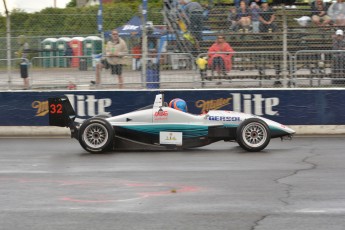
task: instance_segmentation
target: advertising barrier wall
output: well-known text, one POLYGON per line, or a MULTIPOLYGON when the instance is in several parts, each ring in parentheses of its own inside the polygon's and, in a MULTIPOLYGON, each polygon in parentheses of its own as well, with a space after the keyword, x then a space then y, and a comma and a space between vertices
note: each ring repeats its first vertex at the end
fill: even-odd
MULTIPOLYGON (((187 103, 189 112, 195 114, 200 114, 208 110, 216 109, 225 110, 231 110, 254 114, 268 118, 286 125, 341 125, 345 124, 345 104, 343 98, 345 98, 345 89, 309 89, 305 90, 301 89, 247 89, 243 90, 227 89, 216 89, 214 90, 165 90, 164 93, 166 103, 175 98, 184 99, 187 103)), ((0 126, 48 126, 48 98, 52 97, 67 96, 79 117, 83 119, 102 114, 108 114, 113 116, 139 109, 153 103, 156 94, 161 92, 157 91, 64 91, 42 92, 25 91, 17 92, 0 92, 0 126)))

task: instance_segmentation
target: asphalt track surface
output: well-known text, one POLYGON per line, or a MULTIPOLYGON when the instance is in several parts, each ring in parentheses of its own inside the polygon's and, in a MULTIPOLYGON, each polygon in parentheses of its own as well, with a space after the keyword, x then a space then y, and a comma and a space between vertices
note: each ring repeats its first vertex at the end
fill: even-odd
POLYGON ((345 229, 345 163, 344 137, 296 137, 291 141, 272 140, 267 149, 259 153, 247 153, 240 149, 236 143, 221 142, 201 148, 180 152, 119 152, 95 155, 86 153, 75 140, 62 138, 58 139, 0 139, 0 230, 40 230, 61 229, 65 230, 142 229, 212 229, 257 230, 326 230, 345 229))

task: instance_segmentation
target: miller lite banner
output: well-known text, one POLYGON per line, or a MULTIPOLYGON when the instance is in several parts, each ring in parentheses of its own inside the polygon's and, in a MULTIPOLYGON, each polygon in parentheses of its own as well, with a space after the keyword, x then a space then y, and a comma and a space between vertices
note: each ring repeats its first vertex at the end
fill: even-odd
MULTIPOLYGON (((180 98, 187 102, 188 112, 195 114, 204 114, 211 110, 232 110, 238 112, 250 113, 258 116, 262 116, 287 125, 341 125, 345 124, 345 103, 343 99, 345 96, 345 90, 335 89, 300 89, 285 89, 231 90, 179 90, 175 91, 171 90, 164 91, 165 100, 168 104, 171 99, 180 98)), ((0 126, 44 126, 48 125, 48 98, 66 96, 71 103, 78 117, 84 119, 92 117, 101 114, 113 116, 133 111, 154 103, 155 95, 160 93, 160 91, 56 91, 54 92, 0 92, 0 126)), ((165 119, 165 113, 154 114, 154 119, 165 119)), ((225 119, 236 119, 231 117, 225 119)), ((214 119, 221 119, 216 117, 214 119)))

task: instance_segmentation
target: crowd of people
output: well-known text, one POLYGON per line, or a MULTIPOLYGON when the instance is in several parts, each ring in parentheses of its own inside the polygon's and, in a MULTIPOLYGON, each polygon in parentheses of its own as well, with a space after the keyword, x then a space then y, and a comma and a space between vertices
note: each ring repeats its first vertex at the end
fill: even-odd
MULTIPOLYGON (((250 32, 255 33, 268 33, 278 31, 276 20, 275 10, 270 5, 267 0, 234 0, 234 6, 230 8, 228 17, 229 27, 230 30, 246 33, 250 32)), ((232 67, 232 57, 235 51, 227 41, 224 35, 219 34, 213 44, 209 47, 207 55, 199 57, 195 62, 199 67, 201 78, 204 80, 207 76, 207 69, 211 70, 212 76, 217 76, 221 78, 228 77, 228 74, 232 67)), ((165 0, 166 7, 170 10, 174 9, 179 11, 184 19, 186 29, 197 44, 202 40, 203 22, 205 19, 205 13, 207 10, 201 4, 196 1, 190 0, 165 0)), ((320 0, 316 0, 310 4, 311 14, 309 19, 316 25, 322 27, 333 25, 340 27, 345 25, 345 5, 344 0, 337 0, 331 3, 320 0)), ((119 88, 123 87, 122 68, 122 58, 128 51, 126 43, 118 37, 118 33, 115 29, 112 33, 112 40, 107 43, 106 58, 96 66, 96 85, 100 84, 100 73, 102 68, 111 69, 111 73, 118 76, 119 88)), ((345 45, 343 31, 338 29, 334 39, 334 49, 345 49, 345 45)), ((296 8, 294 0, 284 1, 286 5, 282 5, 283 1, 274 1, 274 7, 284 7, 292 9, 296 8)), ((344 58, 338 58, 337 69, 339 65, 343 65, 344 58)), ((343 52, 340 57, 344 57, 343 52)))
POLYGON ((330 2, 325 2, 322 0, 315 0, 311 5, 311 9, 312 13, 311 16, 312 22, 316 25, 324 27, 330 26, 331 25, 340 27, 345 26, 345 4, 344 0, 338 0, 330 2))
POLYGON ((233 31, 258 33, 259 32, 275 32, 278 28, 275 22, 276 17, 274 11, 270 6, 267 0, 242 0, 237 3, 235 3, 234 7, 231 7, 228 14, 228 21, 230 26, 229 29, 233 31))

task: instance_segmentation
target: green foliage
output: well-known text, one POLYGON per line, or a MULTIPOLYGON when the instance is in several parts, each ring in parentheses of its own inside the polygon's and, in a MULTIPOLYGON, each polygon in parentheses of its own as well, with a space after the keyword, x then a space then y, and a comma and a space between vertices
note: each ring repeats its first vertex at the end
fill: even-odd
MULTIPOLYGON (((11 36, 14 37, 24 34, 28 36, 51 36, 56 37, 62 35, 78 35, 97 34, 97 16, 98 6, 75 8, 77 7, 68 7, 63 9, 57 8, 46 8, 39 12, 33 13, 27 13, 20 10, 14 10, 11 14, 11 36)), ((103 27, 105 31, 113 29, 122 25, 135 15, 141 15, 140 8, 141 1, 118 1, 114 0, 114 4, 103 4, 103 27)), ((159 13, 161 9, 161 1, 150 1, 148 15, 148 20, 152 21, 156 24, 162 24, 163 20, 162 15, 159 13)), ((6 31, 6 22, 5 17, 0 17, 0 31, 6 31)), ((74 0, 73 0, 67 5, 70 6, 74 0)))
POLYGON ((76 7, 77 5, 77 4, 76 0, 71 0, 70 2, 66 4, 66 7, 76 7))

